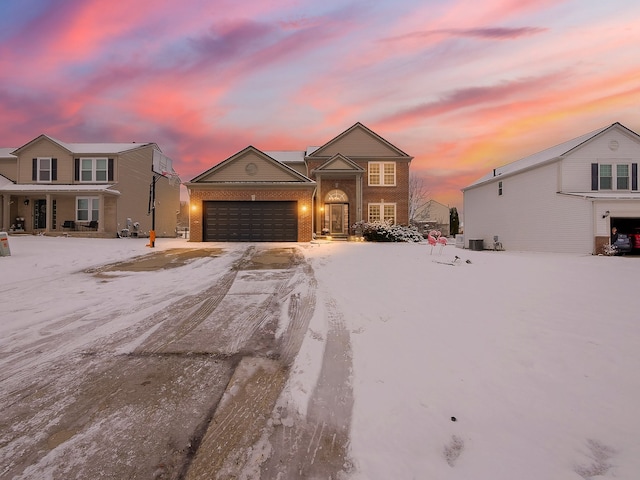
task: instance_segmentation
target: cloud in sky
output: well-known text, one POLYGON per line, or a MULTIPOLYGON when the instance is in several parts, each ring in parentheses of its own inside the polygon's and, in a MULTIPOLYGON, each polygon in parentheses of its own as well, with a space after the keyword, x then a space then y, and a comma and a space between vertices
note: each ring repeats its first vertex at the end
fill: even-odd
POLYGON ((411 170, 425 178, 434 200, 461 208, 461 189, 494 167, 616 121, 640 132, 637 44, 640 40, 640 5, 631 0, 600 2, 593 0, 488 0, 484 2, 427 0, 406 0, 371 2, 269 0, 249 3, 230 0, 137 0, 135 5, 107 0, 25 0, 0 4, 0 146, 20 146, 43 132, 66 141, 154 141, 173 159, 181 176, 188 180, 250 144, 265 150, 299 149, 324 143, 359 120, 415 158, 411 170))

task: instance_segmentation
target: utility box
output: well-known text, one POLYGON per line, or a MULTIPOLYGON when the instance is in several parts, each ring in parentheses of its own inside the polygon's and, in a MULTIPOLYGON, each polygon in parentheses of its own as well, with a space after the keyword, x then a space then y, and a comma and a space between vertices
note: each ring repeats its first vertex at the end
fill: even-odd
POLYGON ((11 254, 9 245, 8 234, 5 232, 0 232, 0 256, 10 256, 11 254))
POLYGON ((469 242, 469 249, 472 250, 476 251, 480 251, 484 250, 483 241, 483 239, 470 239, 469 242))

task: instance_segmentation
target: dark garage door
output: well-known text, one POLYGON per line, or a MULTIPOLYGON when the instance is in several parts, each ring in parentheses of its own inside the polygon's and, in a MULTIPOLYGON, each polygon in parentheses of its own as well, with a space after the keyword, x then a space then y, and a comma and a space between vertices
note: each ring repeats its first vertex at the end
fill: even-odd
POLYGON ((297 201, 206 201, 204 205, 204 241, 257 242, 266 242, 297 241, 297 201))

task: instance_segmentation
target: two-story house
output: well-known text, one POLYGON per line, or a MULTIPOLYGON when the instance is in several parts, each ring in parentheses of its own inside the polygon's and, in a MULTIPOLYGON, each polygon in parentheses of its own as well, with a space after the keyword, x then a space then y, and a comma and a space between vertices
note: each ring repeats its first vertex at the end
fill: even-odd
MULTIPOLYGON (((66 143, 45 135, 40 135, 23 146, 14 149, 0 148, 0 230, 15 233, 21 232, 53 235, 60 234, 114 237, 123 230, 134 225, 137 232, 150 232, 154 218, 156 236, 176 236, 177 213, 180 208, 180 183, 153 172, 153 165, 170 164, 155 143, 66 143), (155 212, 151 211, 150 193, 155 187, 155 212)), ((175 172, 165 172, 176 179, 175 172)))
POLYGON ((427 233, 431 230, 439 231, 441 235, 446 237, 450 235, 450 207, 432 199, 418 208, 414 214, 413 223, 418 228, 421 233, 427 233))
POLYGON ((616 227, 620 233, 640 233, 640 192, 638 188, 638 164, 640 160, 640 136, 619 123, 612 124, 493 170, 477 181, 463 189, 464 203, 465 247, 473 240, 481 240, 485 248, 492 245, 496 235, 505 249, 519 251, 537 251, 598 254, 603 252, 603 246, 609 243, 611 228, 616 227))
POLYGON ((297 151, 262 151, 252 146, 246 148, 185 183, 189 191, 191 206, 190 228, 192 241, 309 241, 315 236, 348 237, 356 233, 352 226, 359 221, 386 221, 408 225, 408 183, 411 157, 360 123, 356 124, 321 146, 297 151))

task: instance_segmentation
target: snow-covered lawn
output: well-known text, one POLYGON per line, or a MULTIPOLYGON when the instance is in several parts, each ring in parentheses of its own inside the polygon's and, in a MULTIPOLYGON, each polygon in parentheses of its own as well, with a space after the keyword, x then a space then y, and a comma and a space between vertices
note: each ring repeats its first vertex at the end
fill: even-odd
MULTIPOLYGON (((441 256, 424 244, 333 243, 296 244, 313 267, 319 300, 283 396, 303 414, 320 366, 328 314, 338 312, 350 334, 353 368, 351 379, 354 398, 350 451, 355 466, 354 479, 522 480, 600 478, 635 479, 640 471, 640 303, 638 277, 640 258, 632 258, 460 250, 449 244, 441 256), (461 257, 455 266, 434 262, 454 259, 454 255, 461 257)), ((20 351, 20 342, 29 340, 70 310, 90 309, 93 301, 105 293, 113 298, 114 312, 135 311, 140 299, 156 295, 158 302, 206 284, 213 272, 200 268, 201 261, 129 281, 91 285, 76 271, 150 252, 142 239, 83 239, 22 236, 9 238, 12 256, 0 258, 0 366, 9 352, 20 351)), ((179 239, 157 239, 156 249, 204 246, 179 239)), ((124 326, 124 318, 86 335, 106 335, 124 326)), ((80 342, 66 344, 61 337, 60 350, 81 348, 80 342)), ((230 252, 242 247, 236 244, 214 244, 230 252)))

